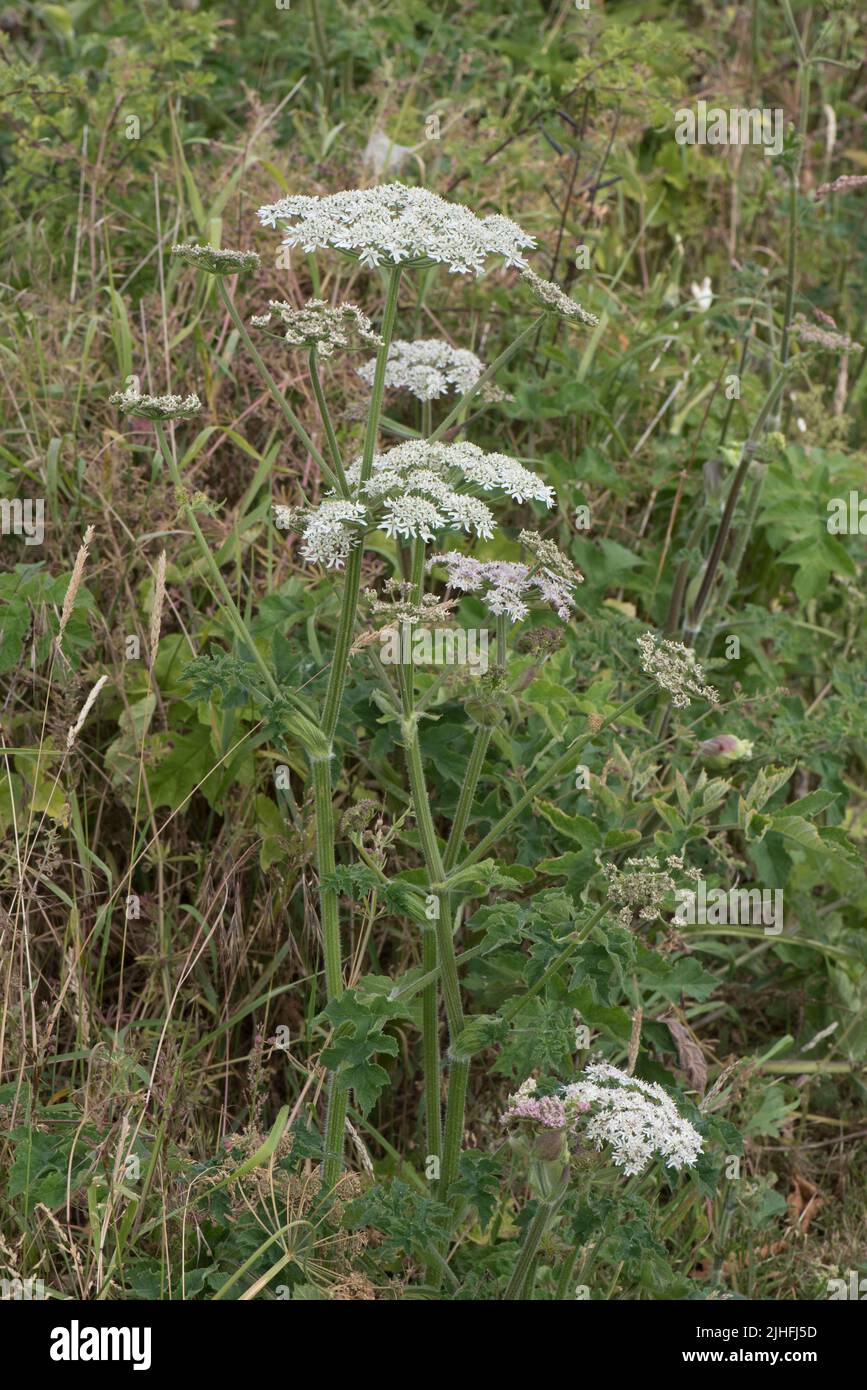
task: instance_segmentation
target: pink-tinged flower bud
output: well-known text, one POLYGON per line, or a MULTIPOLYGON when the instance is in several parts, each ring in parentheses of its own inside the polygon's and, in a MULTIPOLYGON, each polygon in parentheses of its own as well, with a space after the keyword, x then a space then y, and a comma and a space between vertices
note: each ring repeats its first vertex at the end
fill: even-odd
POLYGON ((733 735, 723 733, 704 740, 698 746, 698 751, 703 759, 714 764, 723 765, 752 757, 753 753, 753 743, 748 740, 743 740, 733 735))

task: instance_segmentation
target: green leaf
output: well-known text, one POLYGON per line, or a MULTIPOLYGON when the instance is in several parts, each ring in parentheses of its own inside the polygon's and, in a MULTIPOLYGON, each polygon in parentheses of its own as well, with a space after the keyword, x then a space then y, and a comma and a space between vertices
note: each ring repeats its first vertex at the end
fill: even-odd
POLYGON ((339 999, 330 1001, 322 1013, 335 1027, 333 1042, 322 1051, 321 1060, 326 1067, 338 1070, 348 1086, 353 1090, 358 1107, 365 1116, 389 1081, 388 1073, 372 1059, 381 1054, 393 1057, 399 1053, 397 1039, 381 1032, 388 1017, 406 1016, 406 1006, 385 996, 367 996, 363 1001, 356 989, 347 989, 339 999))

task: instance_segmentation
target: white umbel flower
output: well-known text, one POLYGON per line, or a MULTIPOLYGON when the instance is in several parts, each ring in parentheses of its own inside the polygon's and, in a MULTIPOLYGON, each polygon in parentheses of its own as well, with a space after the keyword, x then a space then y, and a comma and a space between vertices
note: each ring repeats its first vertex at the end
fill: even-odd
MULTIPOLYGON (((442 397, 452 391, 462 396, 473 386, 484 371, 484 363, 469 349, 457 349, 444 340, 431 338, 412 341, 394 340, 389 349, 385 375, 385 388, 407 391, 419 400, 428 401, 442 397)), ((358 369, 358 375, 369 385, 373 384, 376 362, 373 358, 358 369)), ((490 401, 504 398, 504 393, 497 388, 482 389, 482 397, 490 401)))
POLYGON ((670 693, 673 706, 683 708, 689 705, 692 697, 704 699, 716 704, 720 698, 716 689, 705 684, 704 674, 693 650, 682 643, 664 639, 650 631, 636 640, 641 653, 641 667, 661 688, 670 693))
POLYGON ((171 246, 171 253, 174 258, 213 275, 231 275, 259 268, 261 263, 258 253, 216 248, 209 245, 201 245, 193 243, 184 243, 171 246))
POLYGON ((522 278, 528 286, 536 299, 548 312, 574 324, 580 323, 589 327, 596 326, 599 321, 598 317, 585 309, 576 301, 569 296, 555 283, 542 279, 532 270, 528 268, 522 271, 522 278))
POLYGON ((449 521, 437 509, 434 503, 421 496, 409 494, 404 496, 387 499, 381 525, 388 535, 408 538, 419 538, 429 541, 433 540, 436 530, 446 527, 449 521))
POLYGON ((202 404, 197 395, 191 394, 184 398, 177 395, 154 396, 141 394, 130 388, 124 392, 113 394, 109 399, 110 403, 116 405, 124 414, 154 420, 163 420, 189 418, 201 412, 202 404))
MULTIPOLYGON (((554 490, 514 460, 497 453, 486 454, 477 446, 464 442, 432 444, 423 440, 411 440, 373 458, 371 478, 361 484, 361 458, 357 459, 345 470, 348 483, 357 496, 350 500, 329 495, 316 509, 302 509, 300 513, 279 506, 276 510, 277 526, 302 532, 304 557, 333 568, 340 568, 357 541, 359 524, 369 531, 381 526, 389 535, 430 541, 442 530, 470 532, 483 539, 491 539, 496 528, 493 514, 485 501, 471 493, 473 488, 504 493, 519 500, 531 499, 554 505, 554 490)), ((562 575, 537 561, 532 580, 542 591, 545 585, 562 584, 562 575)))
MULTIPOLYGON (((448 587, 466 592, 478 592, 489 611, 496 616, 504 615, 514 622, 527 617, 532 601, 551 606, 561 619, 567 619, 574 604, 572 590, 583 578, 564 555, 559 570, 532 568, 522 562, 481 561, 457 551, 434 555, 428 563, 429 571, 436 563, 446 566, 448 587)), ((556 550, 552 542, 544 543, 556 550)), ((522 533, 522 538, 531 533, 522 533)))
POLYGON ((300 529, 302 540, 301 553, 305 559, 331 569, 342 569, 349 554, 359 542, 359 528, 365 524, 367 512, 363 505, 342 499, 325 499, 317 508, 299 512, 282 507, 275 507, 275 517, 278 528, 300 529))
POLYGON ((597 1061, 587 1066, 580 1080, 563 1087, 562 1096, 573 1131, 584 1135, 598 1150, 608 1146, 613 1152, 613 1162, 628 1176, 643 1172, 657 1154, 663 1158, 667 1166, 676 1170, 694 1166, 702 1149, 702 1140, 697 1129, 680 1115, 674 1102, 660 1085, 631 1077, 607 1062, 597 1061))
POLYGON ((430 191, 393 182, 365 190, 349 190, 323 197, 294 195, 258 209, 261 224, 285 230, 284 245, 301 247, 308 253, 321 248, 333 248, 360 260, 364 266, 446 264, 452 273, 483 273, 488 256, 502 257, 506 266, 525 267, 524 250, 534 247, 536 241, 508 218, 496 214, 481 218, 461 204, 450 203, 430 191))
MULTIPOLYGON (((388 490, 427 490, 423 482, 438 476, 455 488, 462 481, 479 487, 484 491, 500 490, 519 502, 530 500, 543 502, 548 508, 553 507, 556 497, 553 489, 532 472, 510 457, 496 452, 487 453, 478 446, 465 441, 447 443, 412 440, 374 457, 371 477, 366 487, 369 496, 381 495, 388 490)), ((349 484, 358 484, 360 477, 360 460, 356 460, 346 472, 349 484)))
POLYGON ((347 303, 331 306, 321 299, 310 299, 301 309, 282 301, 269 301, 269 313, 252 317, 251 322, 255 327, 268 327, 275 316, 283 330, 283 339, 292 346, 316 348, 321 357, 330 357, 338 349, 351 348, 353 334, 364 343, 376 346, 382 345, 382 338, 373 330, 371 322, 364 313, 353 304, 347 303))

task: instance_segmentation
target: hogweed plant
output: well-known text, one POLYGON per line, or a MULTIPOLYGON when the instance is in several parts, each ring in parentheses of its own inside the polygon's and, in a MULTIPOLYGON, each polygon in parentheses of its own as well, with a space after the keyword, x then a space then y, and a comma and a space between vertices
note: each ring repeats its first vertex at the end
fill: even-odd
MULTIPOLYGON (((180 244, 174 256, 217 281, 222 302, 281 414, 317 465, 326 491, 316 500, 273 506, 277 531, 298 538, 303 561, 340 576, 340 603, 321 703, 281 681, 249 631, 198 520, 204 500, 188 492, 176 458, 175 424, 201 415, 196 395, 151 397, 129 390, 111 398, 125 414, 150 420, 181 511, 200 550, 209 582, 238 643, 233 669, 282 748, 303 747, 312 785, 324 982, 323 1016, 333 1031, 320 1060, 328 1073, 322 1180, 327 1191, 342 1178, 349 1092, 366 1113, 388 1078, 372 1057, 397 1050, 382 1024, 421 994, 424 1141, 441 1206, 456 1213, 468 1078, 473 1056, 501 1037, 580 947, 606 913, 632 912, 614 868, 608 874, 609 894, 521 996, 493 1016, 465 1013, 463 986, 459 933, 467 900, 508 884, 490 855, 540 794, 574 772, 583 749, 622 722, 646 695, 662 689, 679 708, 693 699, 715 700, 692 651, 648 632, 634 655, 650 679, 621 703, 587 718, 587 728, 557 753, 554 733, 505 813, 471 848, 466 841, 504 686, 511 636, 533 610, 545 610, 562 623, 572 620, 583 575, 540 528, 558 505, 553 487, 520 460, 461 438, 473 399, 492 405, 505 396, 494 378, 551 315, 579 329, 594 327, 597 318, 527 265, 535 240, 504 215, 484 216, 420 189, 394 183, 322 197, 290 196, 259 210, 263 227, 280 230, 285 246, 341 254, 385 281, 380 312, 314 298, 299 307, 275 300, 245 321, 227 287, 227 277, 256 270, 256 254, 180 244), (365 842, 364 818, 343 822, 358 859, 338 865, 335 791, 340 773, 339 723, 350 666, 367 661, 400 733, 425 882, 405 885, 401 907, 421 934, 421 976, 372 998, 347 988, 347 940, 341 916, 341 890, 356 870, 388 885, 384 862, 365 842), (463 694, 466 732, 463 780, 448 830, 431 802, 420 732, 427 708, 414 665, 403 653, 390 671, 363 630, 366 616, 406 630, 430 623, 449 626, 462 595, 473 595, 496 626, 496 665, 481 696, 463 694), (397 338, 401 288, 415 275, 440 268, 455 276, 481 276, 491 263, 516 270, 527 293, 528 324, 487 367, 471 351, 436 340, 397 338), (360 453, 348 458, 322 372, 337 354, 372 349, 376 354, 355 370, 370 392, 360 453), (321 427, 300 421, 253 341, 250 331, 305 354, 321 427), (420 431, 403 442, 384 448, 380 437, 385 389, 408 391, 420 404, 420 431), (471 551, 498 535, 498 507, 520 505, 537 518, 521 530, 513 559, 491 558, 471 551), (378 591, 361 587, 366 542, 375 532, 392 544, 395 570, 378 591), (433 402, 454 402, 433 427, 433 402), (449 1041, 442 1057, 441 1007, 449 1041), (448 1078, 443 1115, 443 1068, 448 1078)), ((564 1138, 587 1112, 586 1140, 613 1146, 616 1162, 629 1174, 655 1148, 674 1168, 691 1162, 701 1145, 663 1092, 598 1064, 564 1091, 538 1098, 530 1081, 514 1097, 508 1119, 528 1119, 564 1138)), ((524 1245, 508 1297, 522 1287, 563 1183, 559 1178, 524 1245)), ((189 671, 199 690, 217 691, 230 659, 224 655, 195 661, 189 671)), ((442 1255, 429 1251, 435 1278, 443 1277, 442 1255)))

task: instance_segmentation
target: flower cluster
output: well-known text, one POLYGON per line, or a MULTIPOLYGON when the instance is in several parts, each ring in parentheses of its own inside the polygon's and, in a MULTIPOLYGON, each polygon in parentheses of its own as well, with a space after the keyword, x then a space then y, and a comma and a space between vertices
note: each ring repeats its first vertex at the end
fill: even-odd
MULTIPOLYGON (((487 453, 467 441, 447 444, 413 440, 373 457, 371 477, 362 484, 360 457, 346 469, 347 482, 356 490, 356 500, 329 497, 316 508, 293 512, 278 507, 277 525, 303 531, 305 558, 339 569, 358 540, 357 529, 361 523, 369 530, 380 526, 389 536, 430 541, 443 529, 472 532, 482 538, 491 539, 495 525, 492 512, 484 501, 458 488, 473 487, 486 491, 499 490, 517 501, 536 500, 553 507, 555 496, 552 488, 512 458, 498 453, 487 453)), ((539 590, 553 592, 553 580, 540 572, 534 581, 539 590)))
POLYGON ((803 343, 815 346, 822 350, 840 353, 847 353, 860 350, 860 345, 847 336, 832 330, 836 327, 826 314, 822 316, 831 327, 832 331, 809 322, 799 315, 795 319, 792 325, 792 333, 803 343))
POLYGON ((676 1170, 694 1166, 702 1149, 702 1139, 693 1125, 681 1117, 674 1102, 659 1084, 642 1081, 603 1061, 589 1063, 581 1079, 566 1086, 563 1093, 567 1115, 575 1108, 579 1114, 589 1112, 589 1118, 584 1122, 583 1133, 599 1152, 606 1145, 613 1151, 613 1162, 628 1176, 643 1172, 656 1154, 663 1158, 667 1166, 676 1170))
POLYGON ((753 741, 743 739, 731 734, 722 733, 698 742, 698 753, 704 758, 714 763, 726 764, 753 757, 753 741))
POLYGON ((503 1124, 527 1119, 547 1129, 561 1131, 567 1128, 568 1118, 564 1101, 556 1095, 536 1097, 537 1083, 535 1079, 529 1077, 508 1100, 508 1107, 500 1119, 503 1124))
POLYGON ((279 529, 300 530, 302 534, 302 555, 309 562, 322 564, 325 568, 342 569, 349 554, 358 542, 358 531, 365 523, 367 514, 364 505, 344 499, 328 497, 315 508, 290 509, 279 505, 275 507, 275 522, 279 529))
MULTIPOLYGON (((621 909, 617 915, 622 926, 629 927, 636 912, 642 921, 654 921, 661 915, 661 908, 666 896, 677 889, 669 870, 684 870, 683 857, 671 854, 666 860, 666 867, 662 868, 656 856, 632 857, 625 861, 625 871, 610 863, 602 864, 602 871, 607 883, 607 893, 611 901, 621 909)), ((685 870, 686 876, 695 881, 701 876, 700 871, 690 868, 685 870)))
MULTIPOLYGON (((467 349, 457 349, 440 339, 420 339, 412 342, 397 339, 389 347, 384 386, 391 389, 406 390, 421 401, 437 399, 452 390, 462 395, 472 387, 484 371, 484 365, 476 355, 467 349)), ((509 398, 498 387, 486 386, 481 389, 481 397, 490 402, 509 398)), ((369 386, 373 384, 376 362, 371 360, 358 369, 358 374, 369 386)))
POLYGON ((816 197, 820 198, 835 193, 842 193, 854 190, 861 187, 867 186, 867 175, 842 175, 832 182, 821 185, 816 191, 816 197))
POLYGON ((125 414, 153 420, 162 420, 188 418, 197 415, 203 406, 197 395, 192 394, 184 398, 176 395, 154 396, 141 394, 131 388, 123 392, 115 393, 109 398, 110 404, 114 404, 125 414))
POLYGON ((413 596, 414 585, 410 582, 389 578, 384 583, 385 598, 381 598, 374 589, 364 590, 364 597, 370 606, 371 612, 375 617, 385 616, 389 627, 423 623, 430 626, 444 625, 451 622, 455 599, 439 599, 432 593, 423 594, 420 603, 415 602, 413 596))
POLYGON ((311 252, 321 248, 334 248, 359 259, 364 266, 407 264, 421 266, 439 263, 447 265, 452 273, 483 273, 488 255, 502 256, 507 266, 525 267, 524 250, 534 246, 536 241, 505 216, 494 214, 481 218, 461 204, 450 203, 430 191, 394 182, 363 190, 347 190, 324 197, 293 195, 258 210, 263 225, 285 230, 284 244, 311 252))
POLYGON ((371 322, 361 310, 349 303, 331 306, 321 299, 311 299, 299 309, 283 301, 269 301, 269 313, 250 318, 254 327, 267 327, 275 315, 285 330, 281 336, 292 346, 316 348, 321 357, 331 357, 335 350, 352 346, 351 337, 353 333, 364 343, 376 346, 382 345, 382 338, 373 330, 371 322))
POLYGON ((174 258, 208 273, 218 275, 230 275, 259 268, 261 262, 258 253, 216 248, 190 243, 172 245, 171 253, 174 258))
POLYGON ((705 684, 704 675, 693 650, 680 643, 661 638, 652 632, 647 632, 637 639, 641 655, 641 667, 660 687, 671 695, 672 703, 675 707, 683 708, 689 705, 691 697, 701 698, 716 704, 720 698, 716 689, 705 684))
POLYGON ((576 301, 562 291, 555 283, 544 280, 528 267, 522 271, 522 278, 529 287, 534 296, 544 307, 549 312, 553 313, 571 323, 581 323, 588 327, 596 326, 599 321, 597 316, 587 311, 576 301))
MULTIPOLYGON (((520 562, 494 561, 480 561, 471 556, 455 551, 433 556, 428 563, 429 570, 436 564, 443 564, 447 571, 448 587, 466 592, 480 592, 484 603, 493 615, 505 615, 513 621, 519 621, 528 615, 531 595, 535 589, 538 600, 554 609, 560 618, 567 619, 574 604, 572 589, 584 579, 553 543, 536 538, 555 551, 560 562, 556 565, 538 565, 532 568, 520 562)), ((523 542, 534 534, 526 531, 520 535, 523 542)))
POLYGON ((695 1127, 680 1115, 675 1104, 658 1083, 647 1083, 599 1059, 589 1064, 578 1081, 559 1087, 555 1095, 537 1096, 537 1082, 530 1077, 509 1100, 502 1123, 529 1120, 543 1129, 565 1131, 588 1140, 599 1152, 606 1146, 613 1151, 613 1163, 628 1176, 642 1173, 657 1154, 674 1170, 694 1166, 702 1149, 702 1139, 695 1127))
MULTIPOLYGON (((531 500, 543 502, 550 508, 555 502, 554 490, 536 475, 508 456, 495 452, 485 452, 476 445, 463 441, 448 444, 421 440, 411 440, 383 454, 374 456, 370 480, 363 486, 370 497, 383 497, 389 494, 416 491, 442 501, 442 479, 455 477, 484 491, 500 490, 519 503, 531 500)), ((360 460, 356 460, 347 471, 348 482, 355 483, 360 480, 360 460)))

